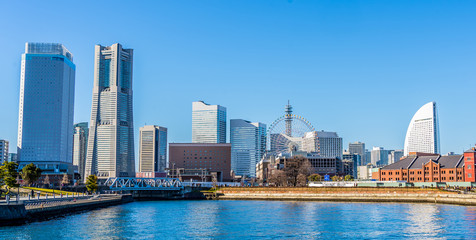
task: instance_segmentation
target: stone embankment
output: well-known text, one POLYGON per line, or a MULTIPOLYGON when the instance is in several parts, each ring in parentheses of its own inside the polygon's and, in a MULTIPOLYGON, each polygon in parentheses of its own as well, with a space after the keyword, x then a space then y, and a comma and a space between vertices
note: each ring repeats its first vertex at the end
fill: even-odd
POLYGON ((219 200, 282 200, 305 201, 337 201, 360 202, 394 202, 417 203, 441 203, 448 204, 471 205, 476 206, 476 194, 462 194, 458 192, 445 191, 440 189, 402 188, 341 188, 337 187, 333 188, 271 188, 224 188, 220 189, 215 193, 219 200))
POLYGON ((14 225, 29 222, 49 219, 70 214, 76 212, 86 211, 125 203, 134 201, 131 195, 106 195, 101 197, 77 199, 69 201, 40 201, 39 204, 33 204, 30 202, 25 205, 25 203, 0 204, 0 226, 5 225, 14 225))

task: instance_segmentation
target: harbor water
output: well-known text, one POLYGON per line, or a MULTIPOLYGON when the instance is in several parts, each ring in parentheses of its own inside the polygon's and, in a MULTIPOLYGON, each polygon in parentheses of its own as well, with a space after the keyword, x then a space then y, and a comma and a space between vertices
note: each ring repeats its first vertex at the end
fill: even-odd
POLYGON ((327 202, 282 201, 225 201, 140 201, 71 215, 46 221, 34 222, 19 226, 0 227, 0 239, 201 239, 409 239, 476 239, 476 207, 438 204, 365 203, 327 202))

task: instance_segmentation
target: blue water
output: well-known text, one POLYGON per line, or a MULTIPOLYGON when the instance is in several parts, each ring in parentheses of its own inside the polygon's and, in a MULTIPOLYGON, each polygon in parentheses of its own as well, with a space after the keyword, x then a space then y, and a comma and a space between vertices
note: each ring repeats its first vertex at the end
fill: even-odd
POLYGON ((0 227, 0 239, 6 239, 281 239, 285 238, 294 239, 458 239, 476 239, 476 207, 434 204, 359 203, 302 202, 284 201, 156 201, 152 202, 136 202, 64 217, 48 221, 30 223, 26 225, 10 227, 0 227))

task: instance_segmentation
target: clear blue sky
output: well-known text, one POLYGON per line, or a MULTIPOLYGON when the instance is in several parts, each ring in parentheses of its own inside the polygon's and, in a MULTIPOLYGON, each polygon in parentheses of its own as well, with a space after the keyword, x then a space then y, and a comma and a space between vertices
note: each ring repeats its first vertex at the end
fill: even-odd
POLYGON ((476 1, 296 1, 276 0, 248 1, 178 1, 1 1, 0 6, 0 120, 0 137, 8 140, 16 147, 21 56, 25 42, 56 42, 64 44, 73 54, 76 68, 75 122, 89 121, 93 78, 94 44, 110 45, 117 42, 134 49, 134 110, 136 142, 139 128, 145 124, 161 125, 169 128, 169 142, 191 142, 191 102, 198 100, 227 107, 229 118, 240 118, 269 124, 283 113, 284 106, 289 98, 296 113, 306 118, 319 130, 337 131, 346 146, 348 142, 363 141, 369 149, 373 146, 380 146, 390 149, 401 149, 409 121, 418 108, 429 101, 436 101, 439 109, 442 152, 460 152, 476 142, 475 118, 476 36, 476 1))

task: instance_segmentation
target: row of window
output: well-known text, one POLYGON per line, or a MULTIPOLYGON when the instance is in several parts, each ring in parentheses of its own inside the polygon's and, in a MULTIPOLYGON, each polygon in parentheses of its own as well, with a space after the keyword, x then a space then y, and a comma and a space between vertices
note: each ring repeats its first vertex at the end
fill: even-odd
MULTIPOLYGON (((389 172, 382 171, 382 174, 380 175, 394 175, 394 172, 389 171, 389 172)), ((448 174, 454 174, 454 170, 450 170, 449 169, 448 174)), ((429 175, 430 173, 429 171, 425 171, 424 173, 425 175, 429 175)), ((433 173, 434 175, 438 175, 439 174, 438 171, 434 171, 433 173)), ((415 173, 414 171, 410 171, 410 175, 414 175, 415 173)), ((403 172, 402 174, 403 176, 407 176, 407 172, 403 172)), ((458 176, 459 175, 462 174, 462 171, 457 171, 458 176)), ((442 173, 440 174, 446 174, 446 171, 444 170, 440 172, 442 173)), ((416 175, 417 174, 422 174, 422 171, 417 171, 416 175)), ((400 172, 395 172, 395 175, 400 175, 400 172)))
MULTIPOLYGON (((447 181, 445 180, 453 181, 456 179, 453 177, 448 177, 448 180, 446 177, 442 177, 441 180, 442 181, 447 181)), ((406 182, 407 178, 405 178, 401 179, 397 177, 395 179, 391 178, 388 179, 388 181, 391 181, 396 180, 394 181, 405 180, 406 182)), ((435 177, 434 179, 433 177, 433 182, 438 182, 440 181, 439 178, 435 177)), ((422 178, 420 177, 416 177, 417 181, 422 181, 422 178)), ((461 177, 457 177, 457 180, 461 181, 464 179, 461 177)), ((412 177, 410 179, 411 182, 415 181, 415 179, 416 178, 412 177)), ((430 181, 430 178, 426 177, 428 178, 425 178, 425 181, 428 182, 430 181)), ((387 181, 387 179, 386 178, 382 178, 382 181, 387 181)), ((471 177, 471 174, 468 174, 468 177, 471 177)))

